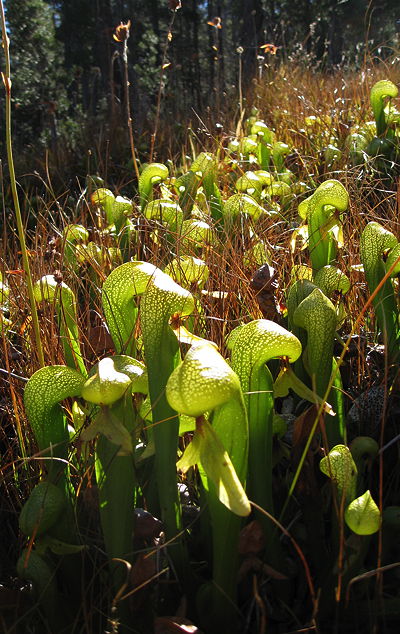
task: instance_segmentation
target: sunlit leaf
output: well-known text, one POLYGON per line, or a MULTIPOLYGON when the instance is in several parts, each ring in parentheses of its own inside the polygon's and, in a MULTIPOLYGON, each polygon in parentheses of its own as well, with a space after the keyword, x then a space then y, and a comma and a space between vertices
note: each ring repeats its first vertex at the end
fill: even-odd
MULTIPOLYGON (((305 385, 296 375, 289 366, 285 366, 280 372, 274 384, 274 394, 276 398, 280 397, 284 397, 288 395, 290 388, 301 398, 320 406, 324 401, 318 395, 305 385)), ((332 416, 336 415, 329 403, 325 402, 323 407, 323 411, 332 416)))
POLYGON ((373 499, 369 490, 367 490, 364 494, 351 502, 345 511, 345 521, 352 531, 359 535, 370 535, 378 531, 381 523, 381 517, 379 509, 373 499))
POLYGON ((225 450, 219 438, 211 426, 206 420, 202 420, 201 424, 196 431, 192 441, 177 464, 178 468, 185 472, 196 463, 200 462, 206 474, 215 486, 217 494, 221 502, 234 513, 241 516, 248 516, 251 510, 250 504, 228 454, 225 450))

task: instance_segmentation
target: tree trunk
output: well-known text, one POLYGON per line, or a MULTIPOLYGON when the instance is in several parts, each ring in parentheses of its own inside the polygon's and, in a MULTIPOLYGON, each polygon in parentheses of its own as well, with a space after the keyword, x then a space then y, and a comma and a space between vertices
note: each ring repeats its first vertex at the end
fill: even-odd
POLYGON ((263 10, 261 0, 243 0, 242 14, 243 18, 241 34, 241 45, 244 49, 243 60, 243 75, 247 84, 255 76, 257 68, 257 63, 258 47, 263 44, 263 10))

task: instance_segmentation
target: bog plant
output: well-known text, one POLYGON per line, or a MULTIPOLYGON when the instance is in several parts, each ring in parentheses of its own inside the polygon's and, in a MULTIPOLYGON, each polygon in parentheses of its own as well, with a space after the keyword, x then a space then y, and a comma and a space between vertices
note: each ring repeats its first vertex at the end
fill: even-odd
MULTIPOLYGON (((339 323, 338 311, 329 298, 335 291, 348 292, 349 280, 334 266, 335 244, 329 236, 329 216, 335 209, 346 211, 348 195, 341 183, 331 180, 304 203, 309 228, 320 237, 309 242, 312 268, 297 270, 304 277, 293 284, 288 298, 289 330, 263 318, 242 324, 231 332, 226 342, 231 358, 228 364, 213 343, 184 328, 197 303, 191 293, 151 263, 133 260, 113 269, 102 286, 102 312, 116 352, 99 360, 91 369, 87 369, 81 350, 74 292, 60 279, 45 275, 35 286, 36 299, 54 304, 67 365, 41 368, 29 379, 25 392, 25 408, 44 462, 43 477, 21 510, 20 529, 36 543, 31 564, 28 550, 22 553, 18 567, 20 574, 33 582, 45 614, 57 624, 56 590, 42 591, 48 579, 67 574, 56 562, 57 557, 77 556, 88 543, 81 543, 82 527, 75 527, 76 492, 71 469, 84 469, 83 458, 71 452, 71 440, 78 436, 83 444, 94 443, 93 464, 98 491, 101 528, 114 592, 118 595, 125 582, 125 561, 133 566, 132 533, 135 506, 142 499, 151 513, 163 520, 172 565, 179 582, 194 592, 207 632, 220 631, 228 622, 233 631, 237 626, 237 577, 239 566, 237 547, 241 529, 254 501, 265 538, 265 556, 279 568, 283 555, 276 524, 270 519, 277 515, 273 492, 275 393, 281 397, 290 387, 296 394, 325 408, 326 398, 334 418, 325 428, 330 452, 320 466, 338 488, 338 505, 346 487, 345 521, 357 534, 370 534, 379 529, 380 517, 368 491, 357 498, 353 491, 357 473, 336 461, 335 454, 348 455, 347 445, 333 446, 346 439, 345 423, 334 388, 341 389, 332 348, 339 323), (179 472, 198 489, 200 512, 210 517, 210 527, 202 527, 202 540, 208 553, 208 576, 198 575, 191 562, 190 532, 186 537, 177 480, 179 472), (193 434, 178 462, 179 434, 189 429, 193 434), (61 405, 67 398, 75 400, 72 410, 81 413, 69 422, 61 405), (277 382, 267 364, 273 359, 286 360, 277 382), (151 410, 151 424, 143 426, 142 406, 146 398, 151 410), (298 377, 288 368, 287 361, 294 363, 298 377), (207 605, 213 607, 208 617, 202 616, 207 605), (150 473, 145 482, 141 477, 144 472, 150 473)), ((185 285, 203 287, 208 277, 205 262, 187 255, 172 259, 166 270, 185 285)), ((70 229, 68 263, 79 267, 81 258, 74 259, 74 236, 80 239, 75 248, 80 255, 85 232, 70 229)), ((126 603, 121 602, 117 607, 122 632, 132 618, 126 603)), ((215 181, 205 196, 210 217, 215 199, 215 181)), ((157 220, 170 232, 170 217, 160 216, 157 220)), ((148 217, 148 207, 159 202, 155 199, 143 205, 143 215, 148 217)))
MULTIPOLYGON (((151 632, 155 617, 126 600, 136 593, 130 574, 155 552, 164 569, 154 571, 154 579, 168 570, 173 587, 188 598, 188 615, 208 633, 241 631, 243 601, 238 582, 251 572, 256 595, 259 576, 264 574, 282 605, 270 604, 273 620, 289 619, 291 597, 301 585, 301 619, 313 628, 324 627, 336 615, 339 624, 346 621, 345 592, 370 563, 367 547, 382 525, 382 503, 377 504, 372 470, 380 455, 373 443, 356 438, 346 419, 340 365, 349 346, 339 334, 357 321, 344 304, 352 286, 344 268, 349 194, 340 176, 304 183, 285 165, 292 148, 254 112, 245 123, 245 132, 214 153, 203 151, 182 167, 153 162, 142 166, 138 186, 138 201, 101 187, 90 194, 97 225, 92 236, 83 224, 69 223, 62 235, 63 275, 43 275, 32 288, 35 302, 54 309, 63 363, 42 367, 29 378, 24 393, 25 411, 37 445, 41 477, 20 511, 19 526, 25 540, 17 566, 18 574, 31 582, 51 631, 73 631, 73 616, 85 591, 85 566, 94 547, 104 554, 98 582, 108 589, 108 619, 117 619, 119 631, 151 632), (261 317, 254 304, 249 310, 242 290, 232 303, 230 289, 216 287, 216 281, 233 277, 227 253, 237 251, 244 282, 253 265, 274 264, 278 250, 269 240, 269 230, 282 227, 292 238, 294 264, 275 321, 261 317), (89 363, 85 354, 81 312, 73 282, 78 276, 91 301, 88 307, 112 341, 110 349, 89 363), (135 512, 142 508, 162 522, 162 532, 142 543, 135 512), (84 488, 95 488, 100 527, 94 536, 81 507, 84 488), (209 323, 223 321, 224 336, 212 342, 209 323), (63 606, 67 593, 76 601, 68 616, 63 606), (242 304, 239 318, 228 313, 234 302, 242 304), (334 350, 338 341, 344 352, 339 361, 334 350), (292 402, 293 425, 284 408, 292 402), (315 589, 322 598, 318 606, 315 589), (365 454, 370 478, 366 477, 365 454)), ((398 294, 399 244, 395 235, 373 221, 363 229, 359 248, 363 271, 388 360, 394 368, 398 361, 400 336, 398 294)), ((374 86, 371 98, 376 128, 365 153, 374 154, 374 144, 394 161, 398 139, 396 112, 384 100, 396 96, 390 81, 374 86)), ((0 278, 0 322, 3 336, 8 337, 9 290, 0 278)), ((310 120, 306 125, 316 136, 324 121, 310 120)), ((324 160, 333 164, 342 158, 331 147, 324 160)), ((332 139, 327 132, 319 141, 321 149, 332 139)))
POLYGON ((362 125, 348 137, 346 142, 350 150, 350 154, 354 163, 361 164, 372 160, 376 170, 388 173, 393 169, 394 163, 399 157, 399 131, 400 113, 390 100, 398 96, 398 88, 391 80, 383 79, 374 84, 370 92, 370 101, 375 121, 369 121, 362 125))
POLYGON ((378 326, 381 332, 387 349, 390 362, 394 363, 400 359, 400 310, 392 280, 400 271, 400 246, 394 234, 386 229, 376 222, 369 222, 363 230, 360 242, 360 255, 370 292, 374 294, 373 303, 378 326))

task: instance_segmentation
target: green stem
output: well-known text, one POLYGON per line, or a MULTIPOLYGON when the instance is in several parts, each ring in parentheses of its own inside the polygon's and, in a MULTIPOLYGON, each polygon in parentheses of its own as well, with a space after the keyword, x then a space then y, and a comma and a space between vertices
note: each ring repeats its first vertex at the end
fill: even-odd
POLYGON ((33 282, 30 269, 28 254, 26 246, 24 228, 19 203, 13 157, 11 127, 11 77, 9 47, 9 39, 7 34, 3 0, 0 0, 2 32, 3 49, 5 56, 5 71, 2 75, 6 96, 5 104, 6 106, 6 143, 11 187, 14 205, 19 240, 21 248, 23 267, 25 273, 28 293, 32 317, 32 322, 39 364, 42 368, 44 365, 44 359, 43 348, 40 333, 40 328, 33 287, 33 282))
MULTIPOLYGON (((106 280, 103 287, 103 307, 109 329, 117 351, 126 348, 132 352, 135 348, 134 334, 137 312, 135 297, 143 294, 140 318, 146 363, 149 379, 149 388, 153 421, 153 435, 156 449, 154 478, 158 492, 162 518, 165 523, 167 538, 173 540, 181 530, 181 515, 177 484, 175 463, 178 444, 179 422, 175 412, 169 405, 165 397, 165 387, 168 379, 180 358, 178 341, 169 324, 171 317, 176 314, 189 315, 194 310, 194 300, 190 293, 179 286, 168 276, 152 265, 142 262, 129 262, 115 269, 106 280)), ((185 574, 186 558, 183 546, 181 542, 171 548, 171 555, 181 578, 185 574)), ((153 513, 158 514, 158 509, 152 509, 153 513)))
POLYGON ((241 522, 239 515, 249 515, 250 507, 243 490, 247 473, 248 443, 248 422, 239 380, 236 374, 211 343, 199 343, 192 346, 182 363, 174 371, 169 379, 166 390, 168 401, 177 412, 198 418, 208 412, 212 417, 212 427, 208 422, 201 425, 197 419, 195 436, 178 465, 185 470, 195 463, 199 464, 210 512, 213 547, 213 584, 200 590, 199 603, 205 611, 203 616, 207 624, 207 631, 233 631, 237 617, 235 605, 236 595, 236 581, 238 557, 237 544, 241 522))
MULTIPOLYGON (((178 445, 179 427, 179 419, 166 399, 165 390, 167 382, 173 370, 180 361, 180 354, 178 341, 169 324, 171 317, 177 313, 183 316, 191 314, 194 309, 194 300, 191 294, 179 286, 167 275, 158 270, 149 281, 142 300, 140 319, 143 338, 145 358, 149 379, 149 390, 152 407, 153 425, 153 433, 155 445, 155 472, 162 518, 165 524, 168 539, 176 538, 182 528, 180 503, 178 494, 176 470, 175 465, 178 445)), ((171 553, 180 577, 188 575, 185 571, 187 564, 182 542, 172 546, 171 553)))
MULTIPOLYGON (((232 369, 239 375, 248 417, 249 429, 249 445, 248 494, 250 499, 273 515, 272 481, 272 425, 274 410, 273 378, 266 364, 270 359, 285 356, 293 363, 301 354, 301 343, 294 335, 272 321, 260 319, 238 327, 231 332, 227 344, 231 352, 232 369)), ((275 528, 266 515, 260 513, 259 518, 263 525, 266 535, 267 546, 269 554, 273 554, 274 547, 272 538, 275 533, 275 528)))
MULTIPOLYGON (((110 560, 118 558, 132 562, 132 545, 135 491, 137 482, 132 453, 125 455, 119 455, 119 447, 101 434, 96 444, 96 477, 99 493, 99 505, 102 528, 107 554, 110 560)), ((112 412, 125 427, 131 429, 133 425, 134 415, 131 394, 128 398, 124 399, 113 407, 112 412)), ((114 562, 110 564, 113 574, 113 582, 116 592, 120 589, 124 582, 126 575, 126 566, 114 562)))
MULTIPOLYGON (((237 615, 235 607, 237 596, 238 546, 239 535, 242 524, 241 517, 233 513, 221 503, 215 487, 210 483, 208 494, 208 500, 213 531, 213 608, 215 615, 214 632, 222 632, 226 624, 228 631, 234 631, 237 615)), ((246 410, 241 391, 236 396, 215 411, 212 422, 214 429, 230 457, 240 482, 245 486, 248 467, 248 422, 246 410)))
MULTIPOLYGON (((145 368, 142 363, 122 354, 101 360, 92 370, 89 378, 82 389, 82 397, 95 404, 100 403, 100 410, 91 425, 83 431, 81 437, 89 439, 99 431, 101 436, 97 439, 95 463, 96 477, 99 494, 99 508, 104 541, 110 564, 114 589, 117 595, 126 582, 127 576, 127 565, 117 559, 133 564, 132 542, 134 519, 134 506, 137 483, 134 461, 134 440, 136 432, 136 414, 133 403, 132 392, 146 390, 145 368)), ((122 626, 127 626, 130 618, 128 603, 119 604, 119 618, 122 626)))

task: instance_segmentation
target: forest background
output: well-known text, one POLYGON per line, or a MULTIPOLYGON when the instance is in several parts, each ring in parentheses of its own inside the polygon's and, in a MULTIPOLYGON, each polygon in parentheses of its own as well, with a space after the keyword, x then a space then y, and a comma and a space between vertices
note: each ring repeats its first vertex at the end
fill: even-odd
MULTIPOLYGON (((189 127, 214 134, 235 131, 223 129, 233 121, 232 109, 238 102, 239 84, 245 95, 253 80, 267 78, 267 70, 283 62, 322 72, 360 69, 365 63, 366 55, 385 60, 391 56, 399 41, 400 23, 397 0, 319 0, 210 0, 206 1, 130 0, 7 0, 5 4, 11 44, 13 91, 13 139, 20 173, 27 166, 39 169, 46 147, 50 150, 51 161, 66 179, 80 169, 86 174, 88 150, 95 155, 91 169, 101 171, 105 160, 129 167, 129 147, 125 118, 122 44, 113 39, 114 28, 121 22, 131 22, 128 50, 130 98, 140 160, 146 160, 158 99, 161 106, 157 148, 159 160, 178 150, 189 127), (279 48, 263 47, 267 43, 279 48)), ((1 153, 4 157, 4 93, 0 97, 0 133, 1 153)))

